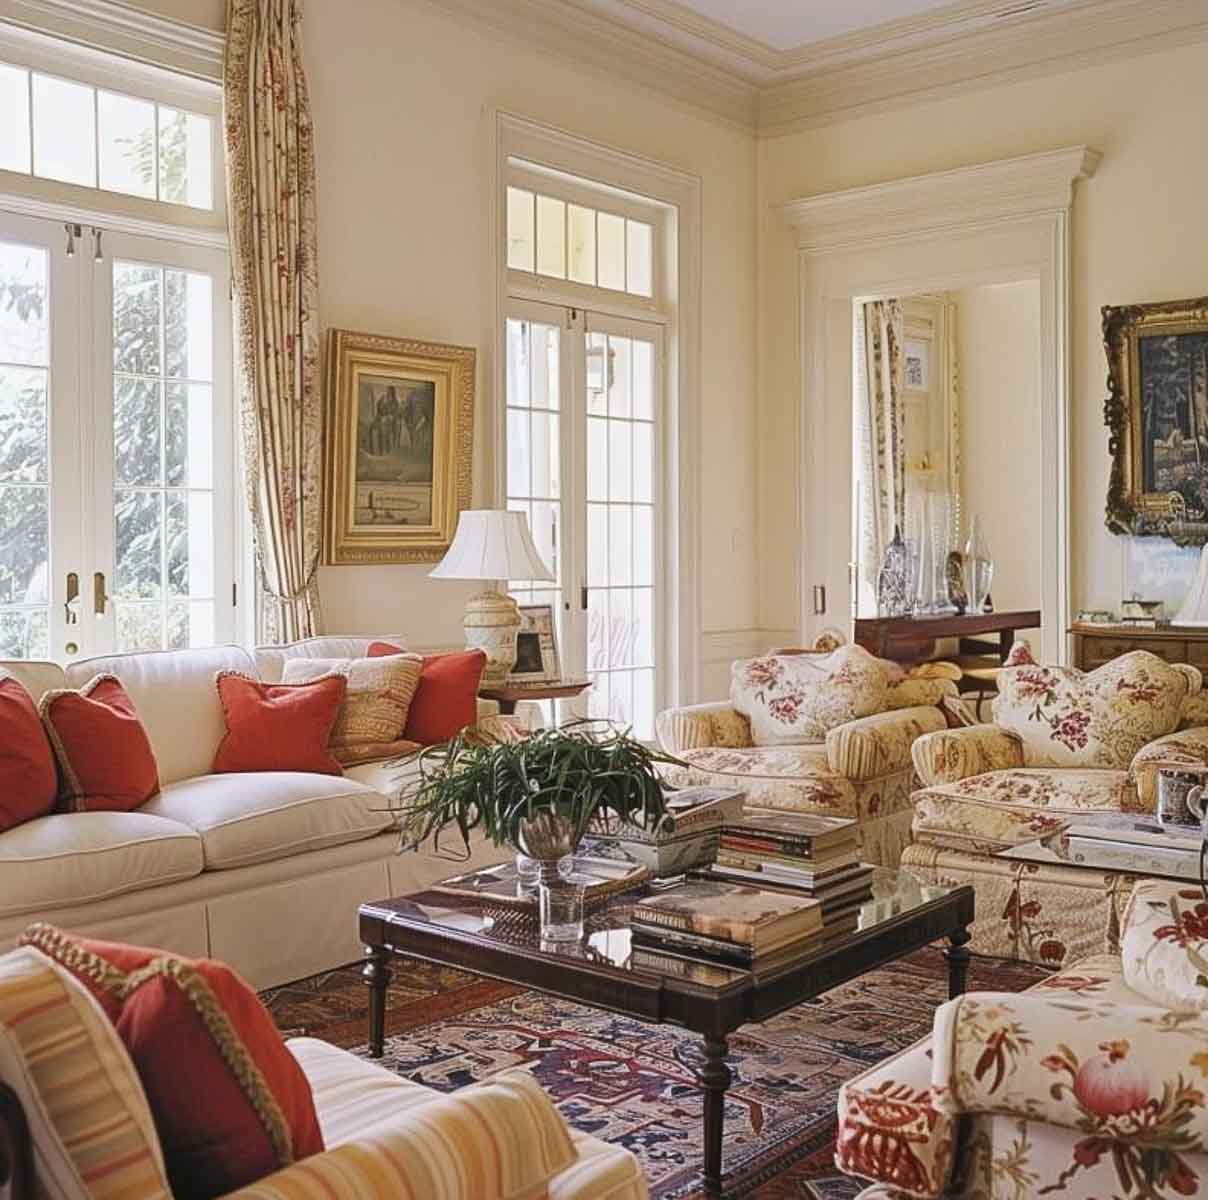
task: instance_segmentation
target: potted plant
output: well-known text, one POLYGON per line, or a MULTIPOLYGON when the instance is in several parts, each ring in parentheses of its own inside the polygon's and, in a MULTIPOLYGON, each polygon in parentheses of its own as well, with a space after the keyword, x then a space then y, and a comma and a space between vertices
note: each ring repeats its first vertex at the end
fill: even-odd
POLYGON ((653 830, 666 814, 663 785, 657 767, 680 761, 651 748, 605 722, 578 721, 516 739, 484 737, 481 732, 466 730, 448 742, 418 751, 418 773, 401 788, 397 802, 401 811, 403 848, 416 848, 431 839, 438 848, 442 833, 454 827, 468 853, 471 833, 479 828, 495 845, 512 847, 538 861, 543 935, 558 937, 560 923, 549 910, 558 905, 559 860, 574 853, 589 827, 614 828, 623 824, 653 830))

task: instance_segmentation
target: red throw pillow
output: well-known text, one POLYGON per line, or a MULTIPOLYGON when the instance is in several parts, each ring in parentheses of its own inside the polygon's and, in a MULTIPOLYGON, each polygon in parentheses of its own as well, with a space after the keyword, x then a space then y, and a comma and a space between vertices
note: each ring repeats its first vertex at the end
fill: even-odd
MULTIPOLYGON (((477 723, 477 697, 487 657, 482 650, 443 653, 425 656, 418 687, 413 698, 402 737, 425 746, 446 742, 462 730, 477 723)), ((380 657, 401 652, 397 648, 382 642, 373 642, 368 648, 367 657, 380 657)))
POLYGON ((192 960, 154 949, 83 939, 41 923, 28 927, 20 942, 36 947, 78 978, 94 995, 114 1025, 140 1076, 156 1126, 175 1200, 208 1200, 241 1188, 324 1148, 310 1085, 252 988, 231 968, 209 959, 192 960))
POLYGON ((53 751, 32 697, 15 678, 0 676, 0 832, 37 817, 49 814, 54 808, 58 787, 58 783, 53 751))
POLYGON ((215 754, 212 770, 216 773, 290 771, 340 775, 343 767, 328 751, 329 738, 347 691, 347 677, 335 674, 302 684, 268 684, 235 672, 222 671, 215 678, 228 729, 215 754))
POLYGON ((144 804, 159 792, 157 767, 151 744, 130 697, 116 676, 102 673, 80 690, 58 690, 45 693, 38 708, 58 760, 62 781, 62 804, 69 811, 130 811, 144 804))

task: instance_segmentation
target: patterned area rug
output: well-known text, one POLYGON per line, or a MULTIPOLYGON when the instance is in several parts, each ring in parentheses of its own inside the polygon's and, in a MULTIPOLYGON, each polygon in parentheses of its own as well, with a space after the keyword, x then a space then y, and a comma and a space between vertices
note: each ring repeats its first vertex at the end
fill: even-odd
MULTIPOLYGON (((630 1149, 642 1160, 655 1200, 693 1200, 700 1195, 701 1103, 693 1072, 700 1060, 699 1039, 681 1029, 651 1025, 417 961, 396 965, 389 997, 385 1067, 441 1091, 451 1091, 511 1066, 531 1069, 571 1124, 630 1149)), ((763 1025, 746 1027, 731 1039, 731 1065, 736 1077, 727 1097, 725 1155, 727 1196, 766 1200, 850 1200, 860 1186, 836 1173, 832 1161, 837 1092, 842 1082, 928 1033, 935 1006, 946 997, 946 966, 937 950, 925 949, 888 968, 871 973, 763 1025)), ((355 965, 277 989, 264 996, 280 1028, 288 1035, 313 1035, 364 1054, 368 997, 355 965)), ((970 988, 1022 991, 1045 973, 1029 965, 974 959, 970 988)))

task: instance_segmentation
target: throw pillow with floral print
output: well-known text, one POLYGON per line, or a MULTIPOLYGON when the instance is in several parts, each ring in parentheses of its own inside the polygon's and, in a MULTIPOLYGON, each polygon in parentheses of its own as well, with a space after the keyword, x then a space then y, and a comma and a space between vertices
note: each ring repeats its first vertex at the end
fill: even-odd
POLYGON ((749 719, 755 746, 800 745, 822 742, 830 730, 849 721, 885 710, 889 685, 884 665, 860 646, 844 645, 828 653, 769 655, 733 663, 730 700, 734 709, 749 719))
POLYGON ((1125 980, 1129 987, 1158 1004, 1176 1011, 1208 1012, 1208 902, 1197 885, 1155 880, 1148 880, 1137 883, 1125 914, 1121 950, 1125 980))
POLYGON ((1183 665, 1173 666, 1147 651, 1132 651, 1088 673, 1073 668, 1027 664, 1003 668, 998 675, 998 694, 993 707, 995 724, 1021 738, 1025 767, 1091 767, 1127 769, 1136 753, 1147 743, 1176 730, 1186 697, 1199 687, 1198 671, 1183 665))

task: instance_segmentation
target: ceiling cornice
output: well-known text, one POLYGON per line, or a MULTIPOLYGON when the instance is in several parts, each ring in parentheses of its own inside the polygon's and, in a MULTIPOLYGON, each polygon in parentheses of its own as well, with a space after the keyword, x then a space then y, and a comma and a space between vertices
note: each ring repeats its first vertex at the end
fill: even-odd
POLYGON ((622 77, 734 124, 768 136, 1024 77, 1063 72, 1110 59, 1208 37, 1207 0, 963 0, 907 18, 787 50, 777 50, 698 14, 676 0, 431 0, 438 8, 464 15, 523 45, 582 63, 613 78, 622 77))
POLYGON ((1102 155, 1087 146, 1076 146, 889 182, 801 198, 777 207, 783 219, 797 230, 799 248, 808 253, 822 253, 883 240, 941 231, 958 225, 987 224, 1065 210, 1071 206, 1074 183, 1093 175, 1102 155))

